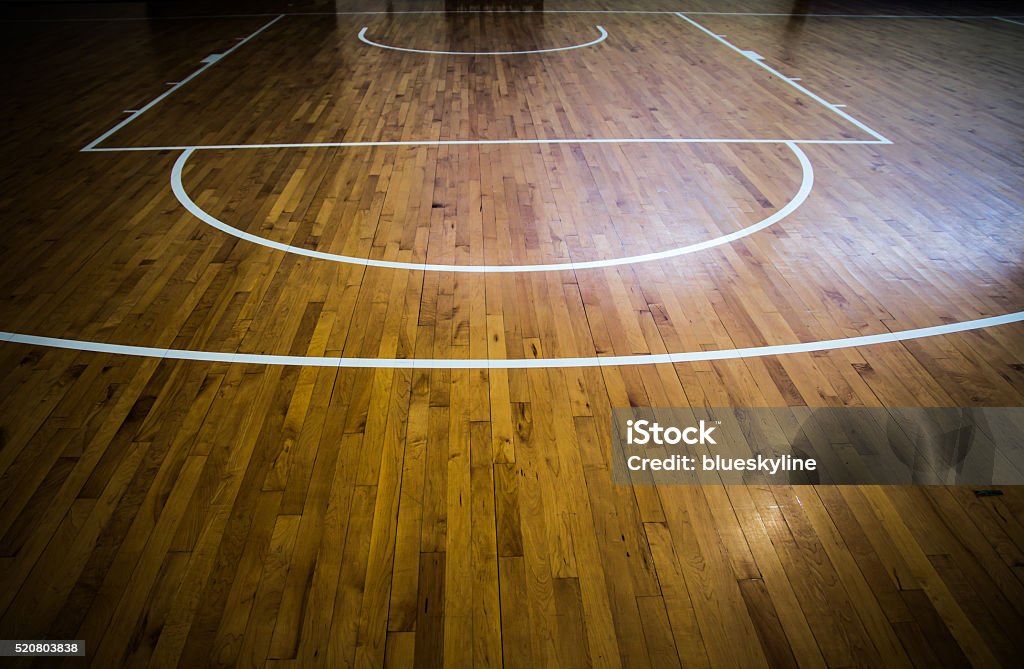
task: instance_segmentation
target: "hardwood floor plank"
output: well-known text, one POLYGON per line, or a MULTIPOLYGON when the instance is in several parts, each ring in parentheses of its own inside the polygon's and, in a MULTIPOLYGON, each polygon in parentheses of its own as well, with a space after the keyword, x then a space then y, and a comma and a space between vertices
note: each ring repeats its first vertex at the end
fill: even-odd
MULTIPOLYGON (((1024 301, 1021 147, 1021 30, 997 3, 792 3, 595 0, 508 2, 349 0, 174 3, 4 3, 1 7, 0 246, 0 638, 84 638, 89 666, 377 667, 382 666, 1013 666, 1020 656, 1024 603, 1024 492, 1010 484, 944 487, 831 485, 838 472, 868 472, 878 458, 835 418, 815 410, 1024 407, 1024 344, 1020 322, 905 340, 911 331, 1018 313, 1024 301), (803 432, 825 485, 684 485, 622 475, 613 427, 625 410, 789 407, 759 426, 773 439, 803 432), (702 359, 641 365, 677 352, 702 359), (806 350, 730 351, 807 344, 806 350)), ((725 425, 717 432, 754 450, 770 448, 725 425)), ((1012 480, 1002 464, 989 484, 1012 480)))

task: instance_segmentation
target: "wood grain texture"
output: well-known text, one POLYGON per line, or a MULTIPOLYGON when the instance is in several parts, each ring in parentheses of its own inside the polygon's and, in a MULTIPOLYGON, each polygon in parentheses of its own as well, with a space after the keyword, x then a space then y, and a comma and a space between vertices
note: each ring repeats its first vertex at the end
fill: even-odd
MULTIPOLYGON (((147 359, 0 342, 0 638, 85 638, 90 666, 398 667, 417 666, 1014 666, 1024 647, 1024 492, 977 499, 967 488, 622 486, 611 480, 611 410, 631 406, 1021 406, 1024 402, 1024 338, 1019 324, 908 342, 814 353, 673 365, 538 369, 347 369, 147 359)), ((207 226, 181 207, 168 182, 178 151, 81 153, 87 143, 283 11, 291 12, 102 143, 107 147, 398 140, 599 138, 871 139, 864 132, 669 13, 405 13, 446 3, 313 2, 184 4, 139 5, 4 7, 0 158, 0 331, 144 346, 302 356, 507 359, 652 354, 815 341, 937 325, 1018 311, 1024 306, 1022 198, 1024 27, 987 18, 826 18, 817 13, 918 13, 896 4, 804 3, 810 15, 693 14, 693 18, 891 138, 893 145, 803 145, 815 171, 815 190, 799 210, 775 226, 727 245, 659 262, 575 271, 486 275, 387 269, 317 260, 251 244, 207 226), (359 29, 383 43, 425 50, 541 49, 590 41, 597 24, 610 34, 599 46, 550 54, 456 57, 383 51, 357 41, 359 29)), ((388 261, 466 264, 528 264, 594 260, 661 251, 733 232, 772 215, 794 196, 802 177, 795 155, 781 144, 539 144, 203 149, 190 158, 182 182, 202 209, 243 231, 302 248, 388 261)), ((679 11, 668 0, 545 4, 547 9, 679 11)), ((792 12, 783 2, 697 3, 690 11, 792 12)), ((991 15, 945 2, 934 13, 991 15)))

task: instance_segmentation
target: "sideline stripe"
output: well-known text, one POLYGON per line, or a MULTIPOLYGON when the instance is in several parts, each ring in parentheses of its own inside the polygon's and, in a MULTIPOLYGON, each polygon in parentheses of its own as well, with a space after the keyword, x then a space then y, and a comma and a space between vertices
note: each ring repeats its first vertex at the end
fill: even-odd
POLYGON ((687 17, 684 13, 676 12, 677 16, 749 60, 758 66, 764 69, 835 113, 862 130, 871 135, 884 144, 891 144, 892 142, 835 105, 828 102, 805 87, 782 74, 758 58, 751 57, 750 52, 742 50, 723 38, 698 23, 687 17))
POLYGON ((1021 26, 1024 26, 1024 22, 1009 19, 1001 17, 992 17, 996 20, 1021 26))
POLYGON ((359 40, 369 45, 385 49, 404 52, 439 55, 514 55, 556 52, 577 49, 591 46, 602 43, 609 35, 601 25, 595 26, 600 34, 598 38, 588 43, 563 47, 533 50, 515 51, 465 52, 459 51, 446 51, 424 50, 390 46, 372 41, 365 36, 368 28, 363 26, 358 35, 359 40))
POLYGON ((198 351, 110 344, 5 332, 0 332, 0 342, 4 342, 61 349, 165 359, 269 365, 356 368, 475 369, 504 369, 589 367, 661 364, 738 359, 823 351, 898 342, 969 331, 1024 321, 1024 311, 999 316, 929 327, 887 333, 805 343, 676 353, 624 356, 529 359, 400 359, 292 356, 198 351))
POLYGON ((285 252, 323 260, 367 266, 412 270, 475 273, 500 273, 539 272, 604 268, 666 259, 684 255, 730 243, 771 226, 787 217, 803 204, 813 188, 814 176, 813 167, 808 157, 796 144, 785 142, 800 162, 802 173, 802 180, 798 191, 786 205, 763 220, 734 232, 706 241, 658 252, 603 260, 525 265, 464 265, 417 263, 376 260, 317 251, 270 240, 241 230, 221 221, 199 207, 186 192, 182 180, 183 169, 193 150, 185 150, 175 162, 171 174, 172 191, 184 208, 201 221, 225 233, 252 243, 285 252))
POLYGON ((240 40, 232 47, 218 54, 216 58, 208 57, 203 61, 204 65, 180 81, 163 93, 103 134, 80 150, 86 152, 94 150, 96 146, 123 128, 193 79, 267 29, 284 17, 283 13, 267 23, 246 37, 240 40))

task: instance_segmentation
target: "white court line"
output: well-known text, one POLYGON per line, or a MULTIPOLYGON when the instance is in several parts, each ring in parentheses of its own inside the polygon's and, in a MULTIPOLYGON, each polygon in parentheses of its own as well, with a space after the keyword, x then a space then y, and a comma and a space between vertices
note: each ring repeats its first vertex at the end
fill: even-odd
POLYGON ((130 116, 85 146, 81 151, 89 151, 94 150, 96 146, 123 128, 213 65, 245 44, 284 17, 283 13, 267 23, 249 35, 237 42, 234 46, 219 54, 214 60, 209 57, 203 61, 204 65, 183 79, 147 104, 136 111, 130 116))
POLYGON ((385 49, 403 52, 438 55, 515 55, 556 52, 578 49, 596 45, 607 39, 608 34, 602 26, 595 26, 600 34, 598 38, 588 43, 569 46, 545 49, 514 51, 494 51, 474 52, 423 50, 392 46, 375 42, 365 37, 368 27, 363 27, 357 37, 363 42, 369 45, 385 49))
POLYGON ((255 13, 257 14, 222 14, 200 15, 154 16, 73 17, 63 18, 38 18, 4 19, 8 22, 13 23, 68 23, 91 22, 131 22, 140 21, 185 20, 225 19, 248 18, 259 18, 288 16, 292 14, 255 13))
POLYGON ((200 351, 113 344, 4 332, 0 332, 0 342, 82 351, 164 359, 270 365, 354 368, 481 369, 502 369, 590 367, 684 363, 689 362, 728 360, 824 351, 906 341, 982 329, 1024 321, 1024 311, 1005 315, 923 328, 805 343, 660 354, 528 359, 396 359, 349 357, 313 357, 200 351))
POLYGON ((992 17, 996 20, 1017 25, 1024 26, 1024 22, 1020 21, 1013 20, 1001 17, 992 17))
MULTIPOLYGON (((1000 316, 903 331, 806 343, 651 355, 508 360, 453 359, 393 359, 285 356, 199 351, 112 344, 0 332, 0 342, 51 347, 63 349, 170 359, 276 365, 303 365, 332 367, 401 368, 553 368, 573 366, 603 366, 674 363, 736 359, 830 350, 904 341, 981 329, 1024 321, 1024 311, 1000 316)), ((87 151, 153 151, 181 150, 187 152, 177 159, 176 168, 191 151, 203 148, 273 148, 321 146, 397 146, 478 144, 611 143, 722 143, 785 143, 800 155, 797 144, 808 143, 831 144, 887 144, 891 142, 775 70, 755 60, 757 64, 874 136, 876 141, 852 140, 759 140, 673 139, 596 140, 592 139, 446 141, 231 145, 152 147, 98 148, 98 144, 135 118, 129 118, 87 146, 87 151)), ((208 64, 139 111, 144 112, 207 68, 208 64)), ((987 17, 889 16, 852 15, 848 18, 983 18, 987 17)), ((282 18, 283 13, 223 54, 226 55, 282 18)), ((682 14, 673 13, 711 35, 737 52, 741 51, 682 14)), ((624 10, 620 13, 643 13, 624 10)), ((756 13, 748 13, 744 15, 767 15, 756 13)))
MULTIPOLYGON (((805 94, 875 138, 871 140, 841 139, 837 140, 805 139, 673 138, 577 138, 480 140, 371 141, 363 142, 258 143, 246 144, 176 145, 125 147, 97 147, 103 141, 213 64, 207 64, 81 150, 85 152, 155 151, 186 151, 203 148, 224 150, 245 149, 324 147, 416 146, 431 145, 437 146, 503 144, 582 144, 671 143, 782 143, 805 144, 891 144, 892 142, 845 112, 837 106, 827 102, 798 83, 799 79, 786 77, 763 62, 725 40, 679 12, 646 12, 654 14, 672 14, 686 21, 805 94)), ((282 14, 220 55, 224 57, 285 16, 300 16, 304 14, 282 14)), ((363 42, 384 48, 425 53, 474 54, 478 52, 438 52, 420 51, 378 44, 365 39, 365 26, 358 36, 363 42)), ((590 43, 548 50, 553 51, 579 48, 603 41, 607 34, 603 27, 597 25, 602 37, 590 43)), ((523 53, 536 53, 536 51, 516 52, 484 52, 493 55, 523 53)), ((408 13, 435 13, 428 11, 408 13)))
POLYGON ((959 19, 976 19, 985 20, 999 17, 984 15, 896 15, 874 14, 845 14, 823 13, 796 13, 774 12, 738 12, 716 11, 684 11, 688 15, 750 16, 759 17, 788 17, 837 18, 889 19, 944 19, 948 20, 959 19))
POLYGON ((871 135, 884 144, 891 144, 890 140, 870 128, 833 104, 829 103, 800 84, 783 75, 759 59, 751 57, 748 52, 739 48, 680 12, 674 14, 731 49, 756 65, 764 69, 788 84, 824 106, 862 130, 871 135))
POLYGON ((237 144, 181 145, 122 147, 101 147, 81 150, 87 152, 167 152, 199 150, 282 149, 349 147, 391 147, 505 145, 589 144, 751 144, 842 145, 889 145, 891 141, 846 139, 838 140, 810 139, 789 139, 697 138, 541 138, 537 139, 464 140, 355 141, 351 142, 269 143, 237 144))
MULTIPOLYGON (((120 20, 190 20, 210 18, 262 18, 268 16, 362 16, 404 14, 445 14, 450 12, 445 9, 401 9, 393 11, 287 11, 281 14, 265 13, 243 14, 185 14, 174 16, 89 16, 62 18, 4 18, 8 24, 63 24, 109 22, 120 20)), ((817 18, 936 18, 940 19, 993 18, 1005 18, 1001 16, 992 16, 985 14, 836 14, 803 12, 799 13, 780 11, 686 11, 682 13, 698 15, 735 16, 807 16, 817 18)), ((678 13, 671 9, 479 9, 472 12, 459 12, 467 14, 672 14, 678 13)))
POLYGON ((702 242, 653 253, 602 260, 541 264, 515 265, 465 265, 418 263, 376 260, 312 250, 266 239, 234 227, 212 216, 196 204, 187 193, 182 182, 182 173, 185 165, 194 150, 185 150, 175 162, 171 174, 172 191, 184 208, 201 221, 225 233, 255 244, 285 252, 323 260, 366 266, 411 270, 480 273, 544 272, 603 268, 662 260, 701 251, 730 243, 764 229, 784 219, 802 205, 812 190, 814 179, 813 167, 808 157, 796 144, 785 142, 800 162, 802 179, 797 193, 785 206, 759 222, 732 233, 702 242))

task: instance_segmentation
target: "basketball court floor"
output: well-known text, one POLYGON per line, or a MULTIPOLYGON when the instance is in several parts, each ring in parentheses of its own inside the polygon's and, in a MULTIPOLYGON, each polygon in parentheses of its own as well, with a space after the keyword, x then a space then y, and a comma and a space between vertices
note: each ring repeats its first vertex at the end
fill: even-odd
POLYGON ((84 640, 85 658, 66 658, 66 666, 453 667, 1017 666, 1024 647, 1024 495, 1017 486, 633 485, 613 476, 612 411, 650 407, 1024 407, 1024 11, 980 3, 608 0, 509 2, 299 1, 21 4, 0 6, 4 53, 0 185, 0 640, 84 640))

